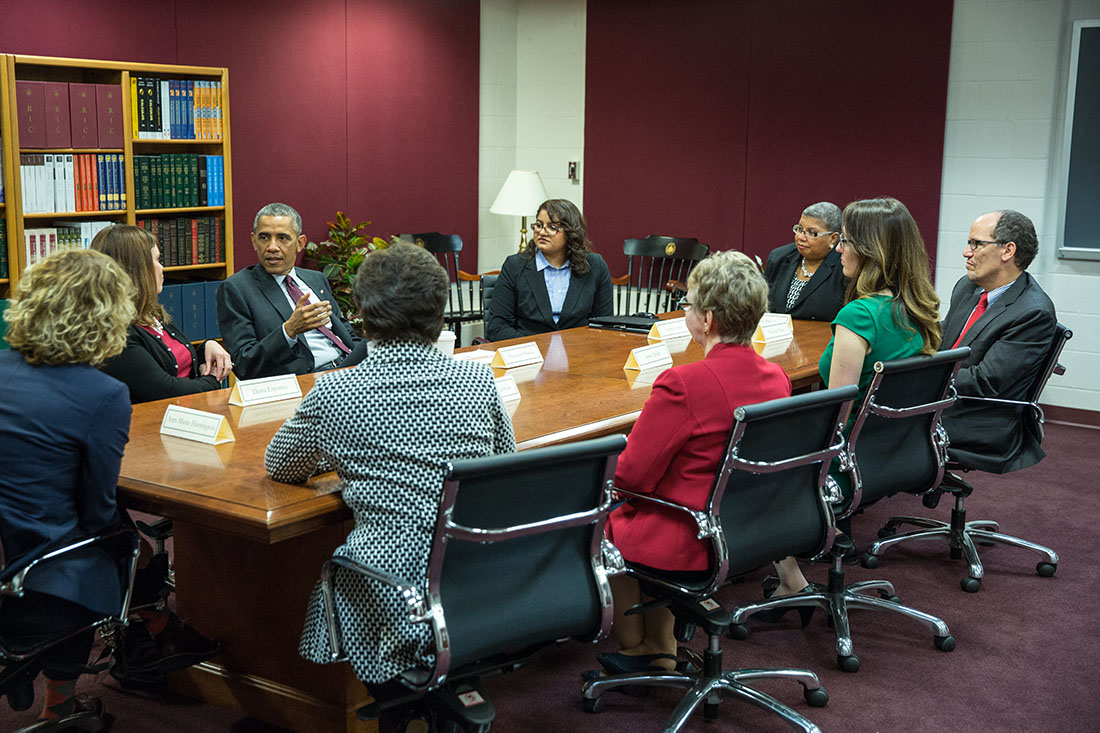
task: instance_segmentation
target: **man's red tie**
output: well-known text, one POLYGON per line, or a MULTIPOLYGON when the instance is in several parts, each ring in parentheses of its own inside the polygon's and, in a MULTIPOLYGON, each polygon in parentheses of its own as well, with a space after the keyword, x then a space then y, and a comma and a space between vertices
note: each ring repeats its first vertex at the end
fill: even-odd
POLYGON ((977 304, 962 330, 958 338, 951 348, 957 348, 970 327, 975 323, 986 310, 988 305, 988 296, 986 292, 983 292, 977 304))
MULTIPOLYGON (((292 300, 296 304, 301 299, 303 292, 290 276, 288 275, 284 277, 284 284, 292 300)), ((350 353, 350 348, 346 345, 327 327, 321 325, 317 330, 329 339, 345 354, 350 353)))

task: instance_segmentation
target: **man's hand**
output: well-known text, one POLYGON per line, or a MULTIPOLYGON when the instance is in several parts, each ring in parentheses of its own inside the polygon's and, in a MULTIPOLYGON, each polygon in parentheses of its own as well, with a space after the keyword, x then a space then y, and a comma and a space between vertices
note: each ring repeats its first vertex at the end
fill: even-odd
POLYGON ((308 303, 309 294, 305 292, 297 302, 294 311, 291 316, 284 324, 284 329, 288 337, 293 339, 302 333, 329 325, 331 314, 331 305, 326 299, 316 303, 308 303))

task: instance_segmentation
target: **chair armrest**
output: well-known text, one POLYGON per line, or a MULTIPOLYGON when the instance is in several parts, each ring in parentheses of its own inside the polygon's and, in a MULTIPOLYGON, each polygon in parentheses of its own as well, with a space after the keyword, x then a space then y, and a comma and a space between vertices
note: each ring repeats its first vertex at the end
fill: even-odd
POLYGON ((98 535, 94 535, 53 550, 35 559, 14 574, 8 580, 0 582, 0 594, 18 597, 22 597, 25 591, 24 586, 25 579, 32 569, 39 564, 94 545, 112 542, 123 536, 131 536, 134 541, 129 560, 131 565, 130 573, 131 579, 136 566, 136 560, 138 553, 137 532, 134 528, 127 526, 121 526, 98 535))
POLYGON ((465 281, 480 281, 482 275, 478 274, 471 274, 461 270, 457 270, 457 276, 458 280, 465 281))
POLYGON ((326 561, 322 567, 320 582, 323 606, 330 644, 330 659, 334 662, 343 661, 347 659, 343 649, 338 617, 336 613, 333 580, 336 568, 345 569, 389 586, 397 590, 409 606, 408 618, 410 622, 419 623, 432 620, 432 612, 422 592, 415 584, 388 573, 370 567, 346 557, 337 555, 326 561))
POLYGON ((621 286, 629 284, 629 273, 621 276, 611 278, 612 285, 621 286))
POLYGON ((679 504, 643 494, 639 494, 616 488, 616 493, 622 496, 646 501, 685 512, 693 518, 699 529, 696 538, 701 540, 721 535, 722 529, 716 518, 712 518, 706 511, 692 509, 679 504))

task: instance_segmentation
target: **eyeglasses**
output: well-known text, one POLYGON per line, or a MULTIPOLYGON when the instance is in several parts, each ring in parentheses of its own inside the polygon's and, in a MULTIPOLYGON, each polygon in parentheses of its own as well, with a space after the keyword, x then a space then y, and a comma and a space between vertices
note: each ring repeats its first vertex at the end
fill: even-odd
POLYGON ((686 297, 681 297, 677 302, 678 308, 681 310, 688 310, 694 306, 686 297))
POLYGON ((836 233, 835 231, 828 231, 818 232, 812 229, 808 230, 804 229, 801 225, 796 225, 791 228, 795 235, 804 235, 808 238, 816 238, 825 235, 836 233))
POLYGON ((1003 246, 1006 242, 1002 240, 986 240, 968 239, 967 241, 966 248, 976 253, 986 246, 993 245, 1003 246))
POLYGON ((559 223, 544 223, 539 220, 535 220, 531 225, 533 231, 538 232, 545 230, 551 235, 555 235, 564 230, 564 227, 559 223))
POLYGON ((854 240, 853 240, 842 235, 838 240, 838 245, 843 247, 850 244, 854 244, 854 240))

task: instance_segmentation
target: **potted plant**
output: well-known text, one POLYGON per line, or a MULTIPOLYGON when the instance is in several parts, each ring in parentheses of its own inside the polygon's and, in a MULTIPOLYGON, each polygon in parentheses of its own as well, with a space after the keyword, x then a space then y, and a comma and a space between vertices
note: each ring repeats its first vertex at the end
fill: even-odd
POLYGON ((308 242, 305 249, 307 259, 314 261, 330 283, 333 295, 349 323, 359 332, 361 327, 358 311, 353 301, 353 284, 356 273, 364 258, 372 252, 389 246, 389 242, 379 237, 371 238, 361 232, 373 222, 368 220, 353 224, 343 212, 338 211, 335 222, 327 222, 329 228, 327 240, 319 243, 308 242))

